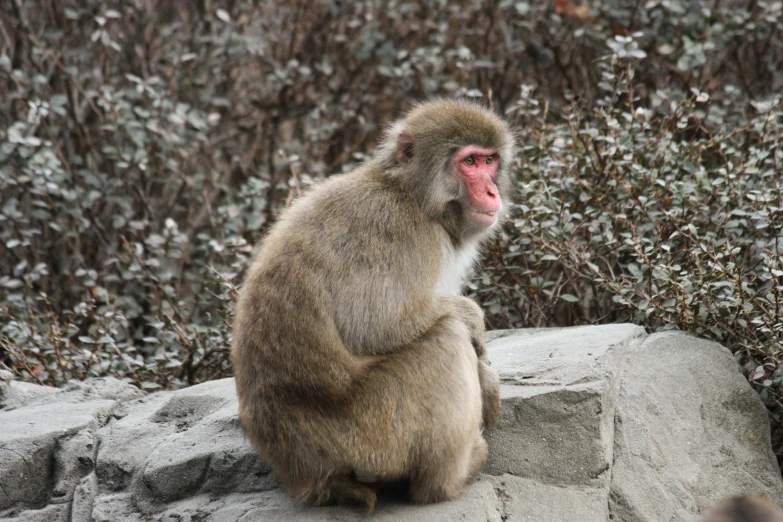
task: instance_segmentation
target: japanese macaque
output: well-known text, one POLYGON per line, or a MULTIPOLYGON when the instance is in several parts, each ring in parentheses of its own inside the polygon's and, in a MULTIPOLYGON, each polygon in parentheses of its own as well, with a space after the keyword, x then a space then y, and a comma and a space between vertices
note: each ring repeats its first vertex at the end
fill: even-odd
POLYGON ((708 512, 701 522, 783 522, 783 511, 764 498, 755 496, 743 496, 727 499, 708 512))
POLYGON ((247 434, 288 492, 312 506, 329 503, 352 504, 372 511, 379 483, 406 479, 411 499, 419 504, 454 499, 481 472, 488 454, 482 430, 496 426, 500 415, 498 373, 486 364, 483 314, 479 306, 459 293, 477 258, 482 240, 490 236, 509 208, 514 142, 508 125, 493 113, 469 102, 440 100, 421 104, 391 126, 372 158, 351 173, 333 177, 306 194, 285 211, 263 241, 242 285, 237 305, 231 354, 239 398, 241 422, 247 434))

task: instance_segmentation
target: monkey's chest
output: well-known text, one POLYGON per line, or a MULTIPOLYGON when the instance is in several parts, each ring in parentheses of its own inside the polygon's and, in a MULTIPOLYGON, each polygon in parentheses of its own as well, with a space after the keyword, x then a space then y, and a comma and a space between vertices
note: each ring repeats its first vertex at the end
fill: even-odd
POLYGON ((454 249, 450 244, 444 244, 441 260, 441 265, 439 275, 435 289, 436 294, 443 295, 459 295, 468 278, 472 275, 474 267, 478 257, 479 251, 477 242, 463 245, 460 249, 454 249))

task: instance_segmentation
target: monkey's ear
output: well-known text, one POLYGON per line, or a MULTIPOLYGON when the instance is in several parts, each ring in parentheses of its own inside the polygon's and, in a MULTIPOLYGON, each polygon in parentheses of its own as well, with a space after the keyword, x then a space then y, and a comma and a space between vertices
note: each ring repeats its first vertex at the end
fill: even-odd
POLYGON ((396 150, 396 159, 399 164, 404 165, 410 162, 414 155, 414 143, 412 137, 405 130, 398 135, 396 150))

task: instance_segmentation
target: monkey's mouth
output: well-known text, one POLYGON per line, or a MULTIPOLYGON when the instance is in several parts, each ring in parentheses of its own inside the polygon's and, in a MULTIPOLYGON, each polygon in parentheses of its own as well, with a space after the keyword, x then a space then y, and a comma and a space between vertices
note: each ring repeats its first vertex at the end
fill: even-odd
POLYGON ((490 227, 495 226, 498 222, 497 214, 501 211, 502 207, 494 208, 477 208, 471 205, 469 208, 470 212, 468 215, 467 219, 476 226, 483 227, 490 227))
POLYGON ((477 214, 486 215, 490 217, 494 217, 496 213, 500 211, 500 208, 492 210, 483 210, 472 208, 472 212, 477 214))

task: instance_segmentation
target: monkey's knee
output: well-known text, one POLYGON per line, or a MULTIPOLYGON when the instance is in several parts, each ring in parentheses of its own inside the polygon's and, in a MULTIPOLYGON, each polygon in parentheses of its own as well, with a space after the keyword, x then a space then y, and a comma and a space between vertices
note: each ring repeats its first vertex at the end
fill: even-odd
POLYGON ((494 428, 498 424, 500 416, 499 374, 497 370, 488 366, 485 362, 480 360, 478 364, 479 380, 481 388, 482 410, 482 414, 483 424, 485 428, 494 428))

